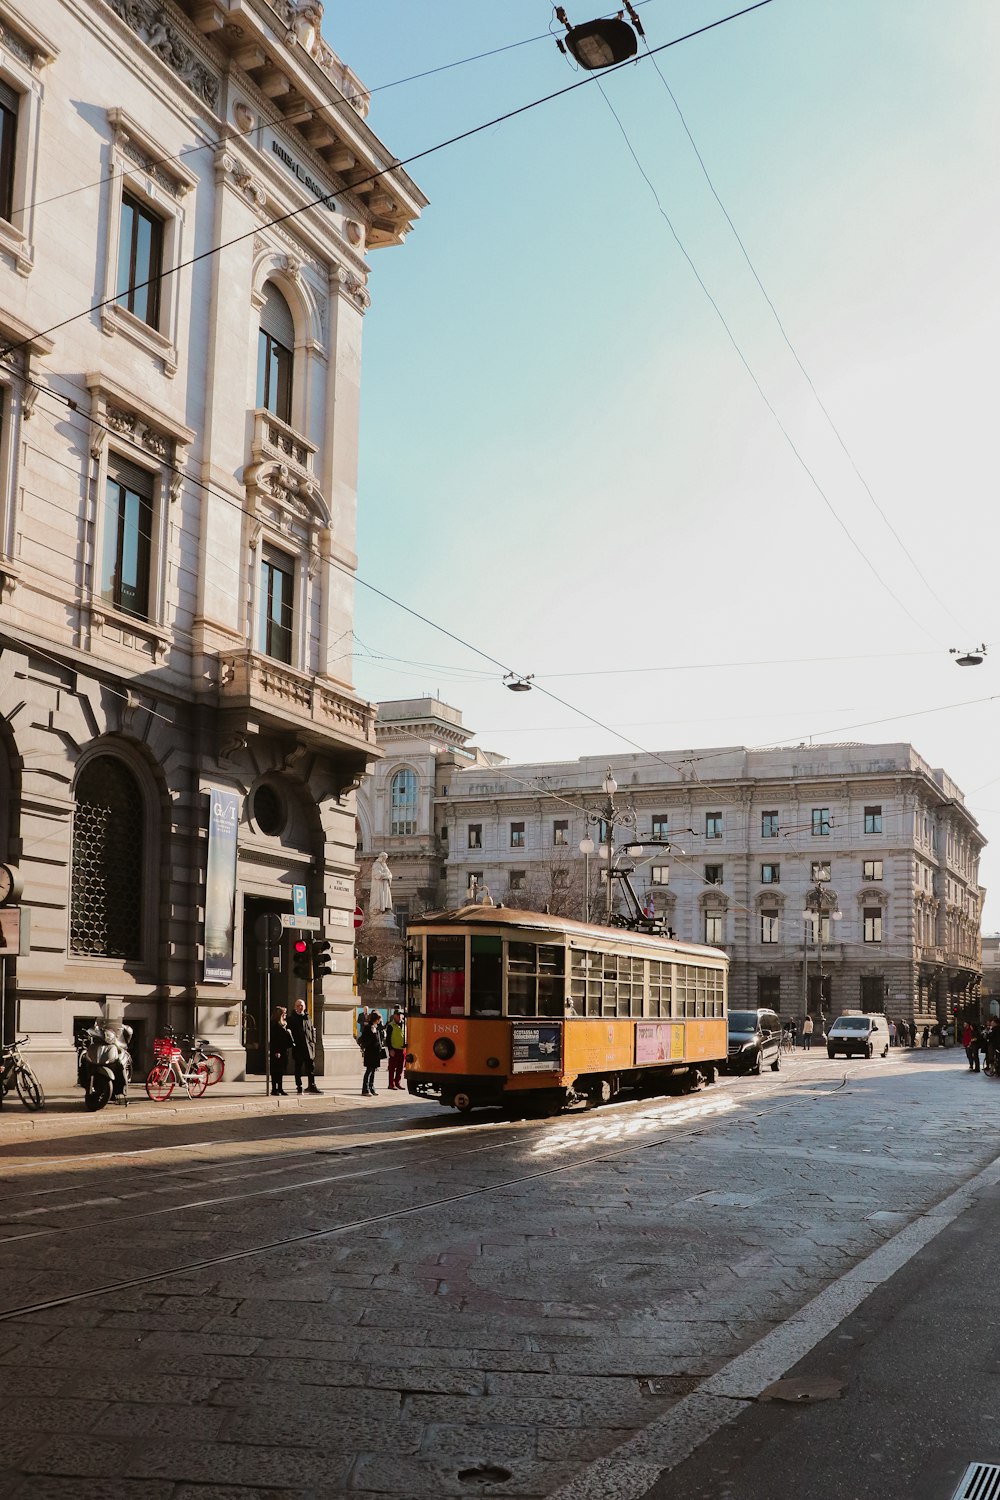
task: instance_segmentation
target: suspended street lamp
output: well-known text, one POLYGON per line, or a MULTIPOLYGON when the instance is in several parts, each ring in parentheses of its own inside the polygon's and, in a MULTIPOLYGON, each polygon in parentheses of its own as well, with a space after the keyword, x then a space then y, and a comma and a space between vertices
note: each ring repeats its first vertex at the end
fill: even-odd
POLYGON ((637 36, 632 27, 620 15, 612 18, 601 18, 576 26, 571 26, 563 6, 557 6, 555 10, 556 18, 567 30, 565 42, 557 37, 557 44, 562 51, 568 51, 579 66, 590 71, 606 68, 625 61, 636 55, 638 48, 637 36))
POLYGON ((980 646, 960 654, 957 648, 950 648, 950 653, 956 658, 956 664, 963 667, 976 666, 981 665, 987 652, 986 644, 981 644, 980 646))

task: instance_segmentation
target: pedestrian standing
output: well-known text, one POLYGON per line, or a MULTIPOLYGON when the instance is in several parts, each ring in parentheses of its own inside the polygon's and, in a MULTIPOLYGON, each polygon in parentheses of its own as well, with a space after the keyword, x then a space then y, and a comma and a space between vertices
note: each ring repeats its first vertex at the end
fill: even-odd
POLYGON ((929 1048, 930 1032, 929 1024, 925 1024, 922 1033, 921 1046, 923 1050, 929 1048))
POLYGON ((269 1043, 271 1082, 271 1095, 284 1095, 283 1081, 287 1063, 287 1053, 292 1044, 292 1037, 287 1024, 287 1008, 282 1006, 276 1006, 273 1010, 270 1024, 269 1043))
POLYGON ((897 1043, 897 1030, 896 1023, 890 1019, 888 1029, 889 1029, 890 1047, 896 1047, 897 1043))
POLYGON ((303 1074, 307 1077, 307 1092, 318 1095, 322 1092, 315 1084, 315 1028, 307 1013, 305 1001, 300 997, 295 1003, 293 1011, 287 1021, 292 1040, 294 1073, 297 1093, 301 1094, 303 1074))
POLYGON ((804 1019, 802 1027, 802 1044, 803 1050, 810 1050, 811 1048, 814 1025, 811 1015, 807 1014, 804 1019))
POLYGON ((970 1071, 979 1071, 979 1042, 977 1032, 967 1020, 961 1034, 961 1044, 966 1053, 970 1071))
POLYGON ((793 1017, 788 1024, 788 1028, 790 1036, 790 1044, 793 1051, 797 1040, 797 1023, 793 1017))
POLYGON ((405 1059, 405 1033, 403 1011, 397 1006, 392 1013, 386 1031, 386 1042, 388 1053, 388 1089, 393 1090, 402 1090, 402 1077, 405 1059))
POLYGON ((361 1036, 360 1042, 365 1068, 361 1095, 371 1097, 375 1095, 374 1083, 375 1075, 385 1055, 382 1038, 380 1018, 375 1010, 368 1014, 361 1036))
POLYGON ((899 1040, 899 1045, 904 1048, 908 1046, 910 1038, 910 1033, 908 1023, 902 1018, 897 1025, 897 1032, 899 1040))

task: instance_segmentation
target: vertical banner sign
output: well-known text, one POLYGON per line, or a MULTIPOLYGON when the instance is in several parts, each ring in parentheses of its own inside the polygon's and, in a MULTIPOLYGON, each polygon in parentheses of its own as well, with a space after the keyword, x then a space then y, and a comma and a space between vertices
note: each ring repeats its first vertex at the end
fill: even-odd
POLYGON ((234 971, 234 949, 237 846, 239 811, 239 798, 237 793, 209 788, 210 800, 205 908, 204 961, 203 982, 231 983, 234 971))

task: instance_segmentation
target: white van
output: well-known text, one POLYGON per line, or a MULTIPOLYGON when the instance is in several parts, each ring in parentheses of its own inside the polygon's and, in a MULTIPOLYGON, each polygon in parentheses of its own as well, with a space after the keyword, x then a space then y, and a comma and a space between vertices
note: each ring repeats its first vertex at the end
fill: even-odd
POLYGON ((880 1014, 869 1014, 858 1011, 846 1011, 833 1022, 827 1033, 827 1056, 832 1059, 841 1051, 845 1056, 860 1055, 870 1058, 876 1054, 884 1057, 889 1053, 890 1035, 886 1018, 880 1014))

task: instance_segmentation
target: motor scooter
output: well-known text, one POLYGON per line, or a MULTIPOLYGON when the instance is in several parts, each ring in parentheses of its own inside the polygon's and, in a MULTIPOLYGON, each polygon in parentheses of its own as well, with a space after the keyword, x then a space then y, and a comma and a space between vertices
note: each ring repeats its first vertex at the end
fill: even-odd
POLYGON ((85 1107, 92 1112, 103 1108, 111 1099, 124 1100, 131 1071, 130 1060, 127 1048, 132 1035, 132 1028, 124 1023, 114 1026, 99 1019, 77 1038, 78 1052, 78 1083, 84 1090, 85 1107))

